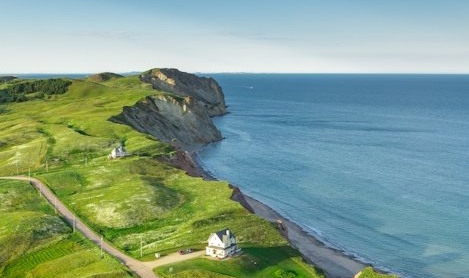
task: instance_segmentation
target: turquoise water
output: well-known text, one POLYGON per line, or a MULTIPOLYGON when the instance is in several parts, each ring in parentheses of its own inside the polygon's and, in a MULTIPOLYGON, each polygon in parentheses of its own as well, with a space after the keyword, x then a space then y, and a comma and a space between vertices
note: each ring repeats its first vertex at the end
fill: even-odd
POLYGON ((214 119, 226 139, 208 146, 198 155, 202 165, 215 176, 237 185, 247 194, 267 204, 324 241, 379 267, 409 277, 469 277, 469 76, 459 75, 313 75, 222 74, 213 76, 223 87, 230 114, 214 119))

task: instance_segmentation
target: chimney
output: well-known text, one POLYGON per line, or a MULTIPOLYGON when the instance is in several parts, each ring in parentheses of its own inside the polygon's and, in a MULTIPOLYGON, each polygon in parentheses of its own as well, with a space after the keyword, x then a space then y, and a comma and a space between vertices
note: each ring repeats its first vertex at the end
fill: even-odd
POLYGON ((226 234, 229 238, 230 236, 230 232, 227 228, 226 233, 226 234))

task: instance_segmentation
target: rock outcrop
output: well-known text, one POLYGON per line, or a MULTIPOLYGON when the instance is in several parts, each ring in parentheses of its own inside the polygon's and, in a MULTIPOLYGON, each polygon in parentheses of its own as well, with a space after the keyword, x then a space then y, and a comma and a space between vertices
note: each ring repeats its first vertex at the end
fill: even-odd
POLYGON ((200 77, 193 74, 182 72, 176 69, 153 69, 140 74, 140 81, 152 84, 154 89, 169 92, 178 96, 185 97, 189 96, 203 103, 207 111, 209 116, 215 116, 227 113, 224 97, 221 87, 218 84, 213 78, 200 77))
POLYGON ((158 159, 173 166, 179 169, 186 171, 186 174, 193 177, 202 177, 207 180, 207 177, 203 175, 203 171, 195 162, 191 153, 187 151, 184 151, 178 148, 173 155, 169 157, 163 156, 158 159))
POLYGON ((130 107, 124 107, 122 113, 110 119, 112 121, 130 125, 138 131, 150 134, 162 141, 169 142, 176 141, 179 146, 185 150, 193 150, 205 144, 221 140, 222 138, 220 131, 216 128, 207 112, 206 106, 203 102, 191 97, 181 97, 164 94, 149 96, 130 107))
POLYGON ((139 75, 140 81, 152 84, 153 89, 161 91, 138 102, 133 106, 125 107, 119 115, 111 117, 111 121, 129 125, 139 131, 150 134, 162 141, 170 143, 177 149, 188 150, 194 150, 206 144, 221 140, 222 136, 213 123, 210 117, 227 113, 223 91, 215 80, 211 78, 200 77, 174 69, 153 69, 139 75))

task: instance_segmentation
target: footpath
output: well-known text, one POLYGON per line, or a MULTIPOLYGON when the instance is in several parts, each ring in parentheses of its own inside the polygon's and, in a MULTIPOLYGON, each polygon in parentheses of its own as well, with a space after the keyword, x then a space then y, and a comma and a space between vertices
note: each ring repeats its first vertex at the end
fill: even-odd
POLYGON ((151 265, 147 265, 125 254, 102 239, 102 237, 93 231, 87 226, 73 213, 59 200, 51 190, 40 181, 36 179, 22 176, 16 176, 14 177, 0 177, 0 179, 9 179, 29 181, 34 187, 38 189, 41 193, 48 201, 64 218, 70 225, 75 227, 79 231, 86 237, 100 247, 102 246, 103 251, 117 258, 132 271, 142 278, 158 278, 153 272, 151 265))

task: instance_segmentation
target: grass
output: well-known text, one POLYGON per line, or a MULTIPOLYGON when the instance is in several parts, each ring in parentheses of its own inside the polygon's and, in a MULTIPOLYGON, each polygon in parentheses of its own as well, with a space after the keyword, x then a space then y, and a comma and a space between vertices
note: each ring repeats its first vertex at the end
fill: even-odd
MULTIPOLYGON (((182 171, 171 167, 160 161, 159 157, 172 155, 172 148, 148 135, 137 132, 129 127, 111 122, 107 119, 122 112, 122 107, 132 105, 145 96, 157 93, 147 84, 142 84, 137 76, 120 78, 100 83, 96 83, 79 80, 74 81, 67 93, 50 99, 11 104, 0 110, 0 175, 25 174, 29 173, 45 182, 58 197, 86 223, 110 242, 133 257, 140 258, 140 238, 143 242, 143 260, 149 260, 157 252, 164 254, 186 247, 203 248, 209 235, 219 229, 230 228, 237 237, 239 242, 251 250, 250 256, 256 257, 255 247, 270 251, 272 257, 288 254, 291 259, 265 261, 264 273, 272 274, 283 269, 277 266, 270 269, 267 265, 285 262, 292 265, 285 268, 299 273, 296 267, 311 268, 299 260, 293 250, 272 224, 248 213, 241 205, 228 199, 232 192, 227 183, 220 181, 206 181, 188 176, 182 171), (123 142, 131 156, 110 161, 107 157, 112 148, 123 142)), ((5 217, 0 218, 0 239, 3 232, 10 236, 15 233, 16 229, 37 223, 53 223, 56 228, 45 231, 46 238, 17 237, 18 249, 15 256, 8 255, 6 270, 21 269, 38 277, 63 260, 69 261, 77 269, 89 270, 106 268, 87 255, 93 247, 77 244, 80 248, 67 255, 56 252, 40 251, 36 256, 32 250, 44 248, 58 249, 74 240, 69 238, 70 230, 46 205, 36 209, 20 207, 25 203, 34 203, 22 197, 7 211, 0 211, 5 217), (33 267, 19 267, 30 252, 32 257, 37 256, 51 259, 33 267), (1 219, 9 219, 4 227, 1 219)), ((59 271, 69 271, 56 266, 59 271)), ((200 274, 209 270, 199 269, 200 274)), ((240 264, 245 268, 249 264, 240 264)), ((317 277, 313 275, 300 277, 317 277)))
POLYGON ((142 83, 139 78, 138 76, 127 76, 129 77, 124 77, 116 79, 113 79, 105 82, 103 83, 111 87, 130 88, 152 89, 152 85, 148 83, 142 83))
POLYGON ((385 274, 377 272, 371 267, 368 267, 363 270, 358 278, 397 278, 398 276, 390 274, 385 274))
POLYGON ((100 250, 90 242, 78 235, 69 235, 69 236, 45 248, 31 252, 7 265, 2 274, 2 277, 83 277, 91 276, 104 277, 132 277, 114 258, 105 255, 102 259, 100 256, 100 250))
POLYGON ((290 248, 285 246, 279 247, 243 247, 243 255, 226 260, 221 261, 212 259, 202 258, 175 264, 162 266, 154 270, 160 277, 293 277, 324 277, 324 274, 311 267, 304 264, 301 260, 300 254, 290 248))
POLYGON ((185 246, 203 247, 210 233, 228 227, 236 233, 240 242, 253 243, 264 245, 285 245, 286 241, 282 238, 271 224, 249 213, 237 203, 230 200, 231 191, 226 182, 208 182, 198 178, 191 178, 181 171, 169 167, 153 159, 138 157, 131 157, 114 161, 96 159, 87 166, 71 167, 66 171, 58 171, 41 174, 40 178, 48 184, 64 201, 96 230, 120 248, 135 256, 140 254, 140 237, 144 240, 144 254, 152 256, 155 252, 166 253, 185 246))
POLYGON ((101 258, 99 249, 93 244, 78 234, 72 234, 71 230, 54 211, 46 201, 26 182, 7 180, 0 180, 0 247, 0 277, 80 277, 106 275, 106 277, 132 277, 114 258, 107 256, 101 258))
POLYGON ((106 256, 104 259, 100 259, 99 253, 94 250, 84 250, 75 252, 69 255, 63 256, 54 260, 40 264, 27 273, 34 277, 87 277, 91 276, 100 277, 128 277, 131 275, 122 269, 123 268, 118 262, 106 256))

